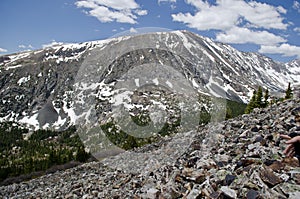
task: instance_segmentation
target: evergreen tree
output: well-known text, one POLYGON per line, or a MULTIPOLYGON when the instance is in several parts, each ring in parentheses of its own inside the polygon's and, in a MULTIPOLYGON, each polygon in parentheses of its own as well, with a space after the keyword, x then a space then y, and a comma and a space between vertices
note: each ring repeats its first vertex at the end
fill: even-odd
POLYGON ((226 109, 226 115, 225 119, 229 119, 233 118, 233 115, 232 111, 228 106, 226 109))
POLYGON ((76 160, 80 162, 84 162, 89 158, 89 154, 85 152, 85 151, 84 147, 80 147, 77 151, 76 158, 76 160))
POLYGON ((291 90, 291 85, 289 82, 288 87, 286 91, 285 99, 291 99, 293 97, 292 88, 291 90))
POLYGON ((267 107, 269 103, 268 100, 270 96, 269 95, 269 91, 267 88, 265 91, 264 98, 264 102, 263 103, 264 107, 267 107))
POLYGON ((255 103, 254 107, 255 106, 254 108, 262 108, 263 106, 262 97, 263 99, 262 87, 260 86, 259 85, 258 90, 256 94, 255 101, 254 105, 255 103))
POLYGON ((256 97, 256 91, 254 90, 252 97, 250 100, 250 101, 247 106, 245 110, 245 113, 248 114, 252 112, 255 107, 256 97))
POLYGON ((268 89, 266 90, 264 96, 263 93, 262 88, 263 87, 259 86, 257 91, 254 91, 253 94, 252 99, 251 97, 250 101, 245 110, 245 113, 248 114, 252 112, 254 108, 262 108, 267 107, 268 103, 269 93, 268 89))

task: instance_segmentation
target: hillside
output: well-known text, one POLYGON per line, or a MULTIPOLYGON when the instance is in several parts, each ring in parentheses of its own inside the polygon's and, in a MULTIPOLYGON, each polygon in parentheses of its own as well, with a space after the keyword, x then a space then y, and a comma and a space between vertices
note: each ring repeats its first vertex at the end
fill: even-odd
POLYGON ((260 54, 240 52, 226 44, 215 42, 208 38, 185 31, 173 31, 121 37, 77 44, 61 44, 36 51, 29 51, 0 57, 0 133, 1 138, 0 180, 5 184, 24 178, 17 175, 28 175, 25 179, 42 176, 32 180, 0 187, 0 198, 53 198, 60 197, 71 198, 75 197, 92 198, 221 198, 298 198, 300 193, 300 173, 298 160, 286 157, 283 153, 285 145, 278 134, 300 133, 300 112, 299 99, 300 63, 298 59, 288 63, 280 63, 260 54), (290 82, 294 90, 294 99, 282 102, 272 101, 267 109, 255 109, 250 115, 241 115, 254 90, 261 86, 263 91, 268 90, 271 96, 281 97, 290 82), (57 170, 51 168, 71 162, 68 168, 91 159, 91 155, 100 162, 91 162, 66 170, 57 170), (44 171, 50 168, 56 173, 44 171))
POLYGON ((100 162, 89 163, 64 171, 60 171, 23 183, 0 187, 0 196, 11 198, 39 198, 53 198, 58 197, 71 198, 75 197, 92 198, 194 198, 300 198, 300 176, 299 163, 297 159, 286 158, 282 153, 285 146, 284 141, 279 138, 279 134, 300 133, 300 101, 297 99, 275 104, 265 109, 255 109, 253 113, 219 123, 213 123, 192 132, 188 132, 165 138, 160 142, 120 154, 114 157, 107 158, 100 162))
POLYGON ((154 84, 162 86, 172 91, 180 90, 183 82, 189 87, 190 91, 210 96, 219 97, 241 102, 248 102, 254 89, 260 86, 270 91, 274 95, 280 95, 286 89, 288 82, 299 85, 300 73, 299 59, 289 63, 278 63, 269 58, 256 53, 249 53, 241 52, 226 44, 215 42, 208 38, 185 31, 174 31, 172 32, 153 33, 131 36, 127 36, 105 40, 73 44, 58 45, 39 50, 7 55, 0 57, 0 121, 17 121, 25 124, 32 129, 46 128, 63 129, 78 122, 78 117, 85 117, 90 111, 91 106, 104 107, 104 111, 101 107, 97 112, 105 112, 108 105, 116 104, 118 95, 114 92, 120 89, 115 85, 125 77, 130 79, 130 89, 136 90, 144 84, 145 78, 154 84), (96 104, 93 100, 82 106, 81 102, 90 99, 88 93, 94 93, 100 104, 96 104), (130 76, 133 70, 135 76, 130 76), (178 81, 179 76, 182 80, 178 81))

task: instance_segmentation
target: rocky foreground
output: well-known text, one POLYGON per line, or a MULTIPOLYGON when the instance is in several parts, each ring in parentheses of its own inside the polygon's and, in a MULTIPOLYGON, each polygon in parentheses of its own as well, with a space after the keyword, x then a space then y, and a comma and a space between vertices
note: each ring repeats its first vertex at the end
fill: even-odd
POLYGON ((300 131, 300 99, 271 106, 265 109, 255 109, 253 113, 248 115, 243 115, 235 119, 216 124, 211 124, 199 129, 195 132, 189 132, 164 139, 160 142, 132 151, 126 152, 99 162, 88 163, 71 169, 54 173, 26 182, 0 187, 0 198, 159 198, 163 199, 172 198, 185 198, 189 199, 204 198, 246 198, 250 199, 261 198, 300 198, 300 169, 298 160, 293 158, 286 158, 283 152, 285 145, 284 141, 279 138, 279 134, 287 134, 300 131))

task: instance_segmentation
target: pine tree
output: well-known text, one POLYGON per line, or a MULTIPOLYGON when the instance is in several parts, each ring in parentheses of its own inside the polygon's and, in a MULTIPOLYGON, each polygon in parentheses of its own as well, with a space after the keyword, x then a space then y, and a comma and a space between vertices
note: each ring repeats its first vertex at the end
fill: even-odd
POLYGON ((263 106, 266 107, 267 107, 269 103, 268 100, 270 96, 269 95, 269 90, 267 89, 265 90, 264 99, 263 106))
POLYGON ((245 110, 245 113, 248 114, 252 112, 255 107, 256 97, 256 92, 254 89, 252 97, 250 100, 250 101, 247 106, 245 110))
POLYGON ((260 86, 259 85, 258 90, 256 96, 254 105, 255 107, 253 108, 262 108, 263 107, 262 98, 263 96, 262 91, 262 87, 260 86))
POLYGON ((76 160, 80 162, 84 162, 89 158, 89 154, 85 152, 85 151, 84 147, 80 147, 77 151, 76 158, 76 160))
POLYGON ((233 114, 231 109, 228 107, 226 109, 226 117, 224 118, 229 119, 233 118, 233 114))
POLYGON ((253 94, 252 99, 251 97, 250 101, 245 110, 245 113, 248 114, 252 112, 254 108, 262 108, 267 107, 268 103, 269 96, 269 92, 267 88, 267 90, 265 90, 265 94, 263 95, 262 87, 260 86, 259 86, 257 91, 254 91, 253 94))
POLYGON ((285 99, 291 99, 293 97, 292 88, 291 90, 291 85, 289 82, 288 87, 286 91, 285 99))

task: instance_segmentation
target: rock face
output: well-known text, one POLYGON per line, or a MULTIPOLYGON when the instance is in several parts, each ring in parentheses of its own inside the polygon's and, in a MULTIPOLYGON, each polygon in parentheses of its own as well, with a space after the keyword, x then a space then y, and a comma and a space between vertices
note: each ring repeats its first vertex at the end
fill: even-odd
POLYGON ((282 154, 285 147, 285 141, 279 139, 279 134, 300 133, 300 99, 282 102, 281 104, 275 104, 265 109, 255 109, 253 113, 219 123, 211 124, 200 128, 196 131, 168 137, 159 142, 105 159, 100 162, 92 162, 64 171, 60 171, 23 183, 0 187, 0 198, 6 198, 90 198, 187 198, 191 199, 198 198, 300 198, 300 170, 298 159, 288 158, 282 154), (179 145, 189 144, 185 151, 181 151, 179 145))
POLYGON ((281 92, 285 90, 289 81, 294 85, 300 82, 300 65, 298 60, 285 64, 276 62, 271 59, 255 53, 246 53, 240 52, 228 45, 214 42, 208 38, 203 37, 187 31, 176 31, 164 33, 154 33, 116 38, 107 40, 73 44, 60 45, 37 51, 19 53, 19 54, 0 56, 0 121, 15 120, 32 126, 36 129, 41 128, 67 126, 75 122, 78 115, 74 109, 74 90, 77 88, 75 84, 86 74, 90 78, 94 75, 98 78, 91 92, 106 93, 105 87, 100 88, 98 83, 103 82, 105 84, 116 83, 120 77, 138 65, 154 64, 170 66, 184 76, 197 91, 210 95, 244 102, 248 101, 254 88, 260 85, 272 92, 281 92), (44 110, 49 108, 50 102, 58 115, 51 109, 52 113, 48 120, 42 119, 47 117, 44 110), (85 71, 85 66, 95 64, 91 71, 85 71), (99 66, 96 64, 104 58, 108 61, 99 66), (96 61, 97 55, 106 55, 96 61), (96 57, 90 58, 90 53, 96 57))

